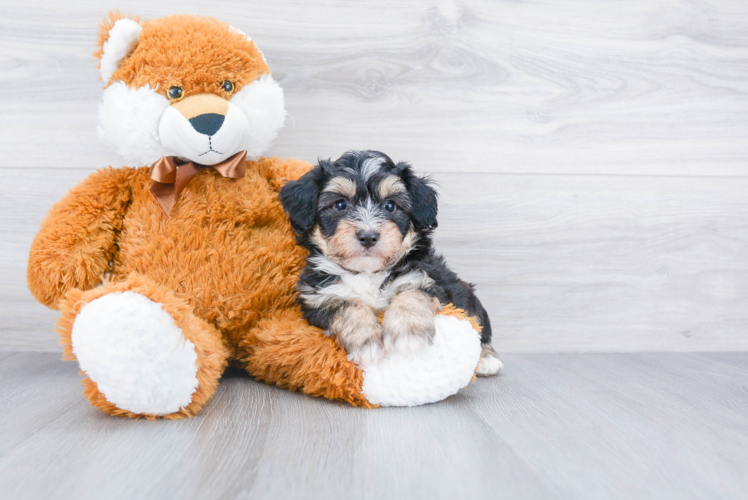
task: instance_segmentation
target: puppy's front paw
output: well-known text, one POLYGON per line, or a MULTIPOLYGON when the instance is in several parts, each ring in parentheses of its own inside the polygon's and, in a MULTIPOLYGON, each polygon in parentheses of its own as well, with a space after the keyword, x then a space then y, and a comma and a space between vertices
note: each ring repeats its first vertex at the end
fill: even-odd
POLYGON ((435 334, 434 311, 434 305, 432 299, 421 290, 407 290, 396 295, 386 310, 382 324, 382 335, 385 348, 389 351, 394 351, 404 353, 416 353, 422 350, 432 343, 435 334))
POLYGON ((362 367, 378 362, 384 356, 384 346, 382 340, 382 328, 371 308, 361 303, 355 303, 342 308, 331 323, 329 332, 336 337, 338 342, 346 352, 349 360, 362 367))
POLYGON ((363 368, 378 363, 383 357, 385 352, 380 333, 378 338, 369 340, 362 345, 351 346, 345 350, 348 352, 348 359, 358 366, 363 368))

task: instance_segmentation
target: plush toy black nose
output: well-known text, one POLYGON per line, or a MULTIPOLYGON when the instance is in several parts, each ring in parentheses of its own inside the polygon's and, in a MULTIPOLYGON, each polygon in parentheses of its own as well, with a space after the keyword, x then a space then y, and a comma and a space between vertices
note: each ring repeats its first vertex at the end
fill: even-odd
POLYGON ((221 127, 225 119, 225 116, 217 113, 207 113, 198 115, 188 120, 195 130, 200 133, 210 136, 214 135, 221 127))
POLYGON ((371 230, 361 230, 357 232, 357 237, 361 245, 365 248, 370 248, 377 244, 379 238, 379 234, 375 231, 371 230))

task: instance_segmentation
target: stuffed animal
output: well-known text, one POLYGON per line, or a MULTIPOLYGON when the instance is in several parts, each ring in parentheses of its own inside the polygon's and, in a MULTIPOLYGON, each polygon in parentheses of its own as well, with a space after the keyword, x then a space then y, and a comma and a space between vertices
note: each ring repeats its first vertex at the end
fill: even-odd
POLYGON ((208 17, 176 16, 144 21, 113 13, 101 25, 96 55, 105 89, 99 110, 99 136, 124 159, 124 168, 105 168, 92 174, 52 207, 31 247, 28 265, 28 287, 40 302, 62 312, 58 325, 66 359, 78 360, 84 379, 84 396, 96 407, 115 416, 179 418, 195 415, 211 398, 228 363, 233 363, 266 383, 360 406, 413 405, 442 400, 470 382, 480 358, 479 325, 472 319, 449 305, 436 316, 437 333, 432 344, 414 356, 391 355, 365 371, 353 364, 336 341, 305 322, 296 301, 295 285, 307 253, 295 243, 293 230, 277 196, 281 186, 311 169, 304 161, 261 157, 285 121, 284 96, 256 44, 240 30, 208 17))

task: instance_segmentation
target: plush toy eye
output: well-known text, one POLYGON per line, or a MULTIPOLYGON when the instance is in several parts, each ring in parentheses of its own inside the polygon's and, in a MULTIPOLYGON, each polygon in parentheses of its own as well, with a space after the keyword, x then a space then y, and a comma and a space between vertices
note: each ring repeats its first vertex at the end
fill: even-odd
POLYGON ((337 210, 342 211, 346 209, 347 207, 347 201, 343 199, 336 201, 334 205, 337 210))
POLYGON ((181 100, 184 96, 184 91, 182 87, 178 86, 173 86, 168 89, 167 94, 168 99, 172 101, 177 101, 181 100))
POLYGON ((395 208, 395 204, 390 200, 386 200, 384 204, 384 209, 389 212, 394 212, 395 208))
POLYGON ((228 93, 233 93, 235 88, 234 83, 228 80, 225 80, 221 82, 221 86, 222 90, 228 93))

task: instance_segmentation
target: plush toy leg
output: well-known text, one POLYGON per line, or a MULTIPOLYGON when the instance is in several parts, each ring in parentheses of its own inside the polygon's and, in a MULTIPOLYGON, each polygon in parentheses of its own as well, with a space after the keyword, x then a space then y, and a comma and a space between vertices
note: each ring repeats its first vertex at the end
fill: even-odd
POLYGON ((94 406, 107 413, 120 416, 176 419, 195 415, 214 394, 220 377, 226 366, 229 353, 216 329, 194 315, 191 307, 167 288, 154 283, 142 276, 133 274, 125 282, 111 283, 85 292, 72 290, 61 305, 62 315, 58 324, 66 359, 78 360, 84 379, 84 394, 94 406))
POLYGON ((380 363, 365 368, 363 391, 370 402, 385 406, 413 406, 436 402, 456 393, 472 381, 480 359, 481 348, 480 339, 480 326, 474 318, 470 317, 460 310, 448 305, 434 317, 436 331, 431 345, 416 353, 389 352, 380 363))
POLYGON ((362 392, 363 380, 363 372, 348 360, 344 350, 338 346, 335 340, 326 336, 318 329, 309 325, 297 308, 282 311, 270 318, 262 320, 245 338, 240 345, 240 349, 243 365, 250 374, 268 383, 292 390, 299 390, 310 395, 345 401, 356 406, 373 407, 362 392))

